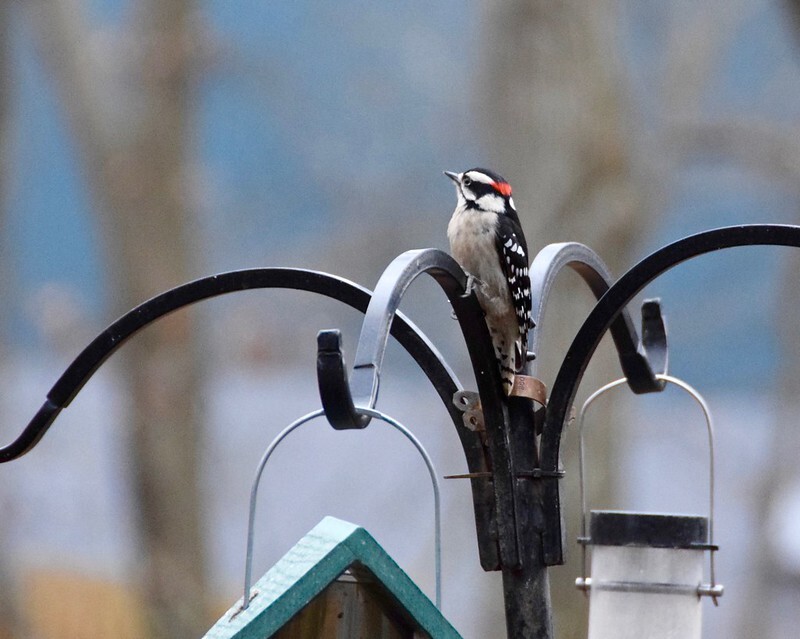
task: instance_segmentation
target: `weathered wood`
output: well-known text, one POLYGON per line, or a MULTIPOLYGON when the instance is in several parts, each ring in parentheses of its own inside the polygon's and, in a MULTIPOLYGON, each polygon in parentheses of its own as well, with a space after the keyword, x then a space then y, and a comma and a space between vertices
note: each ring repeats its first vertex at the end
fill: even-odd
POLYGON ((387 609, 367 584, 363 584, 353 579, 344 579, 340 578, 327 587, 274 635, 274 639, 413 639, 417 637, 429 637, 427 633, 415 634, 415 628, 404 619, 392 614, 391 609, 387 609))

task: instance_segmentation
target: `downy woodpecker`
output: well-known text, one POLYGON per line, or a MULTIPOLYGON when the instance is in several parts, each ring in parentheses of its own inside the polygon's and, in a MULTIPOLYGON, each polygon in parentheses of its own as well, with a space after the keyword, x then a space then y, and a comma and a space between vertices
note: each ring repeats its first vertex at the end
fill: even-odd
POLYGON ((515 374, 521 370, 526 360, 528 331, 532 328, 530 279, 528 270, 529 260, 527 245, 513 201, 511 187, 505 179, 490 170, 475 168, 462 173, 444 172, 456 185, 457 204, 447 229, 447 234, 453 256, 469 276, 468 289, 473 286, 483 311, 500 367, 503 387, 507 395, 513 388, 515 374))

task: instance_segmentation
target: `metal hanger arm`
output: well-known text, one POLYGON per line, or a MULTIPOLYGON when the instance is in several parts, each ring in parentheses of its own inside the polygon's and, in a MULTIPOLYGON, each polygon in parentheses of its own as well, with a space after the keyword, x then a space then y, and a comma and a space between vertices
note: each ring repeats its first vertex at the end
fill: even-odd
MULTIPOLYGON (((633 297, 658 276, 685 261, 718 250, 740 246, 768 245, 800 247, 800 226, 757 224, 717 228, 686 237, 656 251, 639 262, 619 278, 600 299, 580 328, 566 354, 551 391, 541 442, 541 467, 544 472, 557 470, 562 434, 581 379, 602 337, 633 297)), ((550 565, 563 564, 562 522, 560 516, 560 498, 557 482, 545 480, 543 500, 545 522, 543 539, 545 560, 550 565)))
MULTIPOLYGON (((302 290, 331 297, 363 312, 367 309, 371 295, 369 290, 345 279, 319 272, 302 269, 280 268, 257 268, 222 273, 187 283, 165 292, 145 302, 122 316, 96 337, 72 362, 52 387, 40 409, 22 432, 14 441, 0 449, 0 463, 11 461, 30 451, 44 435, 62 410, 66 408, 98 368, 124 343, 139 331, 161 318, 186 306, 221 295, 250 289, 281 288, 302 290)), ((461 419, 460 413, 451 403, 452 394, 462 386, 437 350, 419 329, 399 313, 391 325, 391 332, 414 358, 435 386, 453 419, 461 419)))
MULTIPOLYGON (((651 299, 642 306, 642 339, 638 336, 627 308, 623 308, 610 327, 623 372, 632 390, 637 393, 655 392, 663 389, 663 382, 656 377, 667 372, 667 338, 659 303, 651 299)), ((530 349, 538 356, 542 320, 552 287, 557 277, 565 267, 569 267, 580 275, 597 299, 601 298, 613 283, 613 278, 608 268, 596 252, 587 246, 576 242, 549 244, 537 254, 530 267, 531 288, 533 300, 532 316, 536 325, 531 334, 530 349)))
MULTIPOLYGON (((504 527, 494 533, 502 565, 511 566, 520 564, 516 512, 515 469, 508 440, 508 413, 502 389, 499 370, 483 314, 474 291, 466 292, 467 276, 455 260, 448 254, 438 249, 428 248, 408 251, 395 258, 384 271, 376 286, 364 319, 357 347, 352 374, 348 381, 339 338, 333 331, 320 334, 318 344, 318 377, 323 405, 331 425, 336 429, 364 428, 371 419, 366 409, 374 409, 380 386, 380 376, 388 335, 388 328, 403 296, 412 282, 425 272, 431 275, 442 288, 452 305, 467 345, 480 396, 491 460, 492 482, 477 480, 472 483, 482 564, 486 570, 496 569, 499 565, 491 543, 492 525, 504 527), (505 515, 494 518, 477 514, 490 506, 505 515), (489 504, 493 490, 495 503, 489 504)), ((463 425, 455 423, 463 444, 466 436, 473 447, 480 441, 475 433, 468 433, 463 425)), ((471 459, 468 451, 468 464, 472 473, 480 466, 488 472, 487 460, 471 459)), ((470 445, 464 444, 465 452, 470 445)))

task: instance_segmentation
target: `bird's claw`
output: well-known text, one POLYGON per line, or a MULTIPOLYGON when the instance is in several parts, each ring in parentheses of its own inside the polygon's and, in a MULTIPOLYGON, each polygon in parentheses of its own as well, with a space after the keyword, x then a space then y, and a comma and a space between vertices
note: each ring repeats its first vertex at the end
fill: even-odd
POLYGON ((481 282, 478 278, 471 274, 467 273, 467 279, 464 292, 461 297, 469 297, 481 282))
MULTIPOLYGON (((462 298, 467 298, 471 296, 473 292, 481 282, 478 278, 468 273, 464 291, 461 295, 462 298)), ((451 318, 457 320, 458 318, 454 310, 451 310, 451 318)))

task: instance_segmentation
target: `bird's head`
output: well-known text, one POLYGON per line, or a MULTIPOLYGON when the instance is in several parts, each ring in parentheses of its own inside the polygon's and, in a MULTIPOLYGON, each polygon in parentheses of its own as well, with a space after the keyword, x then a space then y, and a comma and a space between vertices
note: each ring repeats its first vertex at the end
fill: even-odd
POLYGON ((515 210, 512 195, 512 190, 510 185, 503 177, 492 171, 480 168, 474 168, 460 173, 444 171, 445 175, 455 183, 458 200, 458 206, 463 206, 469 209, 504 214, 515 210))

